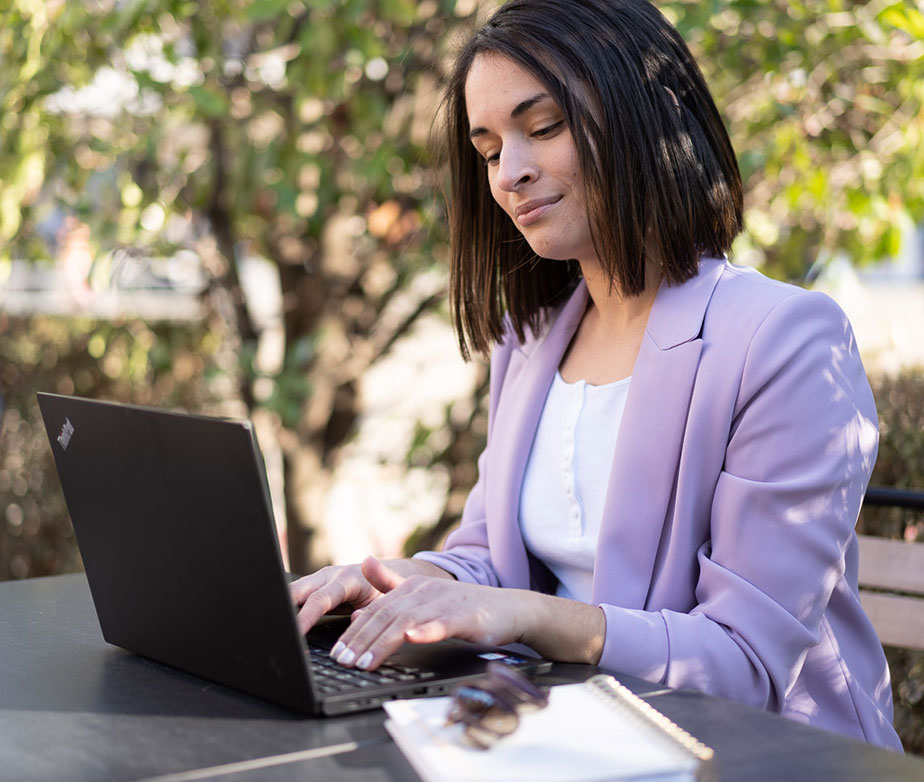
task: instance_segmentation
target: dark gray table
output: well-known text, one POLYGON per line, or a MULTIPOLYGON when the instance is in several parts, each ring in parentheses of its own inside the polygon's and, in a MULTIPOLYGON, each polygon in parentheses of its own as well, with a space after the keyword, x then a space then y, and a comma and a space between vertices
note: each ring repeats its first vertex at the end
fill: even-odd
MULTIPOLYGON (((383 729, 383 711, 330 719, 305 719, 277 707, 146 660, 104 643, 83 574, 0 583, 0 779, 20 782, 66 780, 227 780, 231 782, 416 780, 415 775, 383 729)), ((887 752, 732 703, 693 692, 675 691, 650 696, 652 704, 716 750, 719 779, 764 782, 811 780, 865 781, 924 780, 924 761, 887 752)), ((557 665, 545 681, 550 684, 583 679, 595 670, 586 666, 557 665)), ((652 685, 625 677, 624 682, 640 694, 657 691, 652 685)))

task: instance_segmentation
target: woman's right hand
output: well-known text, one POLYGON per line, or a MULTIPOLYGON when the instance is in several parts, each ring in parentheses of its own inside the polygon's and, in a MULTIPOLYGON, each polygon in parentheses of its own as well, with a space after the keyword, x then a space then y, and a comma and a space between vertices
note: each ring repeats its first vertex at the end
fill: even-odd
POLYGON ((360 563, 342 566, 326 566, 311 574, 298 579, 289 585, 291 595, 296 607, 299 633, 306 634, 323 615, 345 604, 349 605, 353 610, 364 608, 383 594, 370 584, 364 576, 360 563))
MULTIPOLYGON (((365 607, 384 595, 365 578, 362 564, 326 566, 289 584, 290 593, 297 610, 297 620, 299 631, 303 634, 307 633, 323 615, 345 604, 354 611, 365 607)), ((432 564, 418 559, 400 559, 387 561, 386 566, 404 578, 415 574, 453 578, 447 572, 432 564)))

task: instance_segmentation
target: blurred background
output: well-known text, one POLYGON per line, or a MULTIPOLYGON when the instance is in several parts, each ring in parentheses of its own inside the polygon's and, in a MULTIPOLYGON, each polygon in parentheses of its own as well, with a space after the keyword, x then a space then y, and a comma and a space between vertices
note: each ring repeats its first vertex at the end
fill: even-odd
MULTIPOLYGON (((389 557, 438 545, 461 512, 485 433, 486 366, 462 363, 446 315, 446 233, 439 172, 431 148, 443 82, 459 40, 497 4, 470 0, 0 0, 0 581, 80 570, 81 564, 35 400, 37 390, 253 419, 265 455, 282 551, 296 573, 374 553, 389 557)), ((836 297, 852 319, 879 405, 882 440, 874 484, 924 489, 924 1, 854 3, 847 0, 698 0, 656 3, 691 44, 731 131, 746 186, 746 230, 735 245, 733 260, 836 297)), ((924 752, 924 656, 890 649, 899 729, 908 748, 924 752)), ((924 520, 894 509, 862 512, 860 525, 868 534, 924 539, 924 520)))

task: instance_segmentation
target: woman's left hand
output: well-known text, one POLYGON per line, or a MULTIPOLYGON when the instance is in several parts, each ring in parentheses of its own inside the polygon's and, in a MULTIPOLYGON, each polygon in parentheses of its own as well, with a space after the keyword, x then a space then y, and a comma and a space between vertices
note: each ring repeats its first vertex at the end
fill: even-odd
POLYGON ((501 645, 519 641, 524 633, 520 623, 527 615, 524 604, 530 594, 522 590, 496 588, 419 575, 403 577, 374 557, 367 557, 362 564, 363 575, 371 585, 383 593, 381 597, 353 614, 351 623, 330 654, 343 665, 369 669, 376 668, 405 642, 425 643, 454 638, 495 645, 501 645))

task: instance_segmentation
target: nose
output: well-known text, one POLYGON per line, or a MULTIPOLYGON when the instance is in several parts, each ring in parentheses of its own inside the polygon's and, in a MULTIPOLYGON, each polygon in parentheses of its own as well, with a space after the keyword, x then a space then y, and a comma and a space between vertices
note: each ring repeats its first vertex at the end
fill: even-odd
POLYGON ((538 172, 534 158, 530 151, 530 145, 526 143, 508 142, 502 149, 499 157, 495 184, 499 189, 509 192, 515 192, 526 184, 536 179, 538 172))

